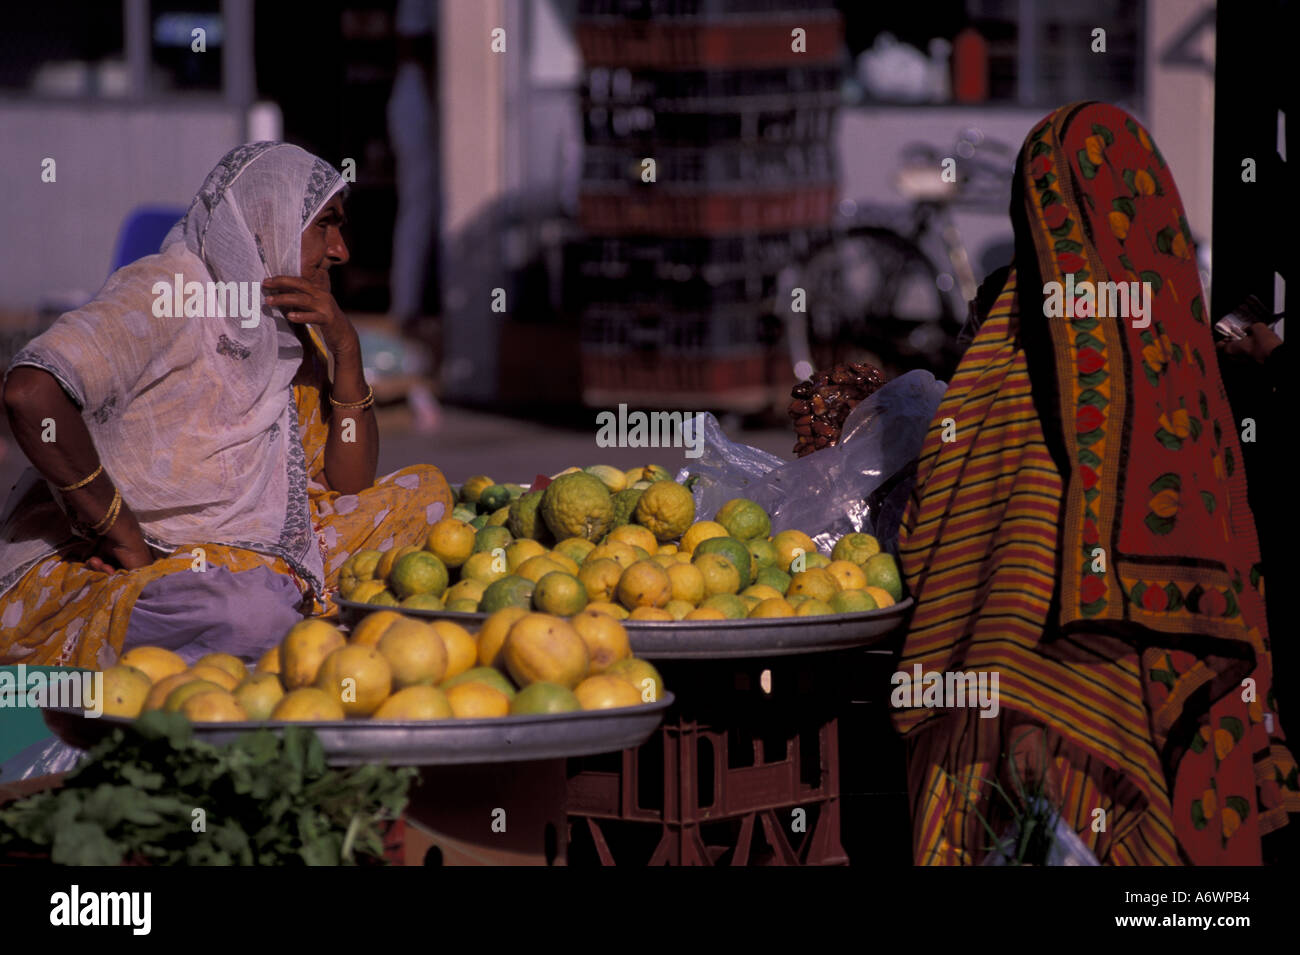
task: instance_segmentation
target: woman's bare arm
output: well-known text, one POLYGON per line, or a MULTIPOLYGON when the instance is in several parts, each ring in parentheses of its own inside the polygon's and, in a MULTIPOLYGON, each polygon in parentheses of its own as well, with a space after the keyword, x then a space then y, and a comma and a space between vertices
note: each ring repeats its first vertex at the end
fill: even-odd
MULTIPOLYGON (((3 402, 16 441, 34 467, 48 480, 58 487, 70 485, 86 477, 100 465, 99 457, 79 411, 53 376, 36 367, 20 366, 10 372, 3 391, 3 402)), ((134 514, 124 499, 118 517, 98 543, 87 565, 96 570, 131 569, 149 564, 154 558, 134 514)), ((68 509, 86 524, 94 524, 105 517, 113 501, 115 488, 111 475, 105 471, 84 487, 63 494, 68 509)))

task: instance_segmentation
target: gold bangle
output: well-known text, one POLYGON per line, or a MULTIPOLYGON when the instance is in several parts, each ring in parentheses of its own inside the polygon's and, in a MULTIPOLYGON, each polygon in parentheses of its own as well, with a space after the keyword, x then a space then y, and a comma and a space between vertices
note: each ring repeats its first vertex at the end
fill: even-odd
POLYGON ((363 400, 356 402, 341 402, 335 399, 332 394, 328 397, 334 407, 346 409, 355 409, 362 410, 370 407, 374 402, 374 396, 373 387, 368 385, 368 394, 363 400))
POLYGON ((66 493, 83 487, 94 481, 103 471, 102 462, 91 474, 79 481, 67 486, 56 488, 62 493, 66 493))
POLYGON ((91 530, 98 536, 102 536, 108 531, 119 516, 122 504, 122 498, 119 490, 115 488, 113 501, 105 515, 99 522, 91 526, 91 530))

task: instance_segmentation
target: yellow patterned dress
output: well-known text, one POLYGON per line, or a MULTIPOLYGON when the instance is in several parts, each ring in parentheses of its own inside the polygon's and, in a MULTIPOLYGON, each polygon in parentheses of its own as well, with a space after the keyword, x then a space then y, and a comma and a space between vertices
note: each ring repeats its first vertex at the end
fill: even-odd
MULTIPOLYGON (((292 579, 303 597, 302 611, 306 615, 337 616, 333 600, 342 563, 356 550, 411 545, 421 542, 429 524, 450 512, 453 495, 440 470, 430 465, 412 465, 377 479, 374 485, 355 495, 327 490, 322 483, 329 423, 328 378, 324 351, 314 335, 293 384, 299 428, 305 455, 311 516, 326 570, 326 593, 316 594, 281 558, 246 549, 197 542, 138 570, 108 575, 85 567, 90 545, 86 542, 34 565, 0 600, 0 664, 61 665, 100 667, 111 665, 121 652, 136 599, 148 584, 167 575, 194 572, 193 548, 202 546, 207 565, 237 572, 265 566, 292 579)), ((268 634, 268 646, 278 636, 268 634)))

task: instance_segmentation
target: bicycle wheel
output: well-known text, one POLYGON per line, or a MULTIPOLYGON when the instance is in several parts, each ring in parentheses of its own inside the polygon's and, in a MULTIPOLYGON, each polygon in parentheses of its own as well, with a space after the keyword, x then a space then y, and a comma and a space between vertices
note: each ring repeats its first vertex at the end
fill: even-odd
POLYGON ((891 377, 919 367, 943 377, 949 374, 959 356, 957 341, 959 326, 951 301, 940 286, 940 272, 926 254, 909 239, 886 227, 864 226, 850 230, 811 256, 798 276, 807 297, 804 331, 808 353, 818 368, 846 361, 865 360, 877 365, 891 377))

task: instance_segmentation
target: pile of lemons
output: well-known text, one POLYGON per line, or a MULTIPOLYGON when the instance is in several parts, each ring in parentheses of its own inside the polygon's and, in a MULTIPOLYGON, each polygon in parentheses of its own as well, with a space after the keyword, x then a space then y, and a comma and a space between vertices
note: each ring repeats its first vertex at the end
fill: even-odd
POLYGON ((368 615, 347 635, 327 621, 317 618, 298 623, 251 668, 234 655, 212 652, 191 665, 174 652, 158 647, 134 647, 104 673, 104 714, 132 718, 155 708, 182 713, 194 723, 245 721, 328 721, 356 718, 411 721, 486 718, 618 708, 655 702, 663 696, 663 680, 651 663, 633 657, 625 628, 609 615, 586 611, 570 619, 509 607, 491 616, 476 634, 450 621, 424 622, 387 609, 368 615))
POLYGON ((488 476, 473 477, 459 490, 462 501, 510 502, 469 522, 461 508, 429 527, 422 544, 353 553, 341 568, 339 596, 355 602, 408 608, 493 613, 506 608, 522 608, 567 617, 592 609, 619 619, 672 621, 812 616, 883 609, 903 598, 902 581, 895 561, 872 535, 857 533, 842 536, 828 557, 799 529, 772 533, 771 517, 755 502, 738 497, 722 506, 711 520, 698 520, 692 492, 655 465, 629 471, 601 465, 562 472, 543 490, 523 491, 511 500, 511 486, 491 484, 488 476))

